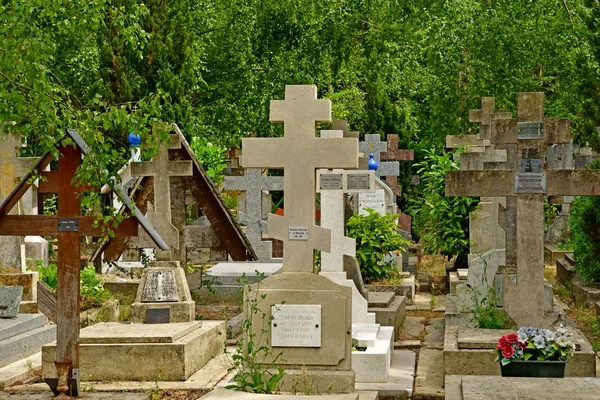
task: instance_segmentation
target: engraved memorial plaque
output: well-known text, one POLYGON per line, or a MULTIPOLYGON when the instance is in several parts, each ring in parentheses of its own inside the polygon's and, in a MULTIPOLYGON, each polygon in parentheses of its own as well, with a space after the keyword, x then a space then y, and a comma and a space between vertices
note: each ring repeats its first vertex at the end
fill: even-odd
POLYGON ((523 158, 522 160, 521 158, 520 168, 520 172, 527 173, 541 173, 542 171, 542 160, 540 159, 523 158))
POLYGON ((385 194, 384 190, 379 189, 372 193, 359 193, 359 213, 362 215, 366 215, 368 214, 366 210, 368 208, 370 208, 382 215, 385 215, 385 194))
POLYGON ((343 187, 343 174, 321 174, 320 177, 320 182, 319 182, 321 190, 341 190, 343 187))
POLYGON ((273 347, 321 347, 321 305, 301 305, 282 304, 271 306, 272 319, 271 324, 271 342, 273 347))
POLYGON ((546 177, 545 173, 516 173, 515 180, 515 193, 528 194, 541 194, 546 193, 546 177))
POLYGON ((347 190, 370 190, 370 178, 369 174, 350 174, 350 172, 347 176, 347 190))
POLYGON ((158 270, 154 271, 148 271, 142 295, 142 302, 175 302, 179 301, 179 296, 175 280, 174 272, 167 270, 158 270))
POLYGON ((170 308, 151 308, 146 310, 146 319, 145 324, 162 324, 169 323, 170 319, 170 308))
POLYGON ((308 235, 308 227, 306 226, 289 226, 288 229, 288 240, 304 241, 308 241, 309 236, 308 235))
POLYGON ((544 122, 517 122, 517 138, 520 140, 540 140, 544 138, 544 122))

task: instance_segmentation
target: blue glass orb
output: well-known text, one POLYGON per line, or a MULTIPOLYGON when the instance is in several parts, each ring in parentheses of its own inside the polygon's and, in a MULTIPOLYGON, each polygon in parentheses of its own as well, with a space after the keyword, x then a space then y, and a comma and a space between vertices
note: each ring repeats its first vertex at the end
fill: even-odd
POLYGON ((375 161, 374 156, 373 154, 369 154, 369 158, 368 167, 369 170, 377 170, 378 168, 378 164, 376 160, 375 161))
POLYGON ((139 147, 141 144, 141 137, 137 135, 136 135, 134 131, 132 131, 128 136, 128 141, 131 147, 139 147))

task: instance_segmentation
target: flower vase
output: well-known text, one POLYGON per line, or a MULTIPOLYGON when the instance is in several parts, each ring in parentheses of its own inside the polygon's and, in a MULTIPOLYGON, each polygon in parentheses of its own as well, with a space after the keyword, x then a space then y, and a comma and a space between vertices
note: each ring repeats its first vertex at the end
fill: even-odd
POLYGON ((501 375, 504 377, 536 377, 559 378, 564 378, 566 363, 568 361, 549 361, 527 360, 515 360, 505 365, 501 365, 501 375))

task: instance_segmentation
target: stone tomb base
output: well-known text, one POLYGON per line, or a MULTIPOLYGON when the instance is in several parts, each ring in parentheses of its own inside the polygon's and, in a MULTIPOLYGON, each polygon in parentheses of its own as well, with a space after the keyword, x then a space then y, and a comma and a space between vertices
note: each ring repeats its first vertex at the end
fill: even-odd
POLYGON ((0 274, 0 286, 23 286, 23 291, 19 312, 22 314, 34 314, 38 313, 37 302, 37 291, 38 273, 36 272, 29 271, 23 273, 19 272, 11 273, 5 272, 0 274))
POLYGON ((395 335, 398 335, 404 322, 406 315, 406 305, 407 301, 405 296, 399 296, 392 292, 368 292, 368 311, 376 314, 376 323, 385 326, 390 326, 394 328, 395 335))
POLYGON ((550 399, 587 400, 600 398, 600 380, 593 378, 566 378, 562 379, 550 378, 517 378, 482 376, 459 376, 454 375, 446 377, 445 390, 445 400, 478 400, 482 399, 493 400, 507 400, 512 399, 527 400, 550 399))
POLYGON ((149 268, 145 268, 139 285, 135 301, 131 306, 131 317, 133 322, 139 323, 143 323, 147 322, 147 314, 149 309, 159 309, 164 311, 168 311, 168 321, 157 321, 173 323, 190 322, 195 321, 195 304, 192 299, 186 278, 184 269, 180 267, 179 262, 165 261, 158 261, 150 264, 149 268))
MULTIPOLYGON (((194 322, 163 324, 137 324, 101 323, 82 329, 80 333, 80 380, 107 381, 183 381, 202 367, 211 359, 223 351, 226 334, 226 321, 195 321, 194 322)), ((56 354, 56 342, 42 347, 42 379, 56 378, 56 369, 54 365, 56 354)))
MULTIPOLYGON (((499 363, 494 361, 496 357, 494 353, 499 338, 508 333, 515 332, 510 330, 501 330, 466 328, 454 326, 446 326, 444 345, 444 375, 500 375, 500 368, 499 363)), ((596 377, 596 360, 594 351, 589 343, 580 331, 569 327, 574 334, 574 340, 577 347, 575 354, 566 364, 565 376, 576 377, 596 377)))
POLYGON ((322 276, 310 273, 300 273, 284 272, 270 277, 259 283, 247 286, 245 292, 245 308, 252 301, 256 301, 260 311, 253 314, 252 321, 255 333, 259 333, 261 329, 266 329, 267 333, 258 344, 268 346, 274 358, 281 352, 280 364, 286 369, 286 375, 282 382, 281 391, 293 391, 295 386, 299 388, 311 387, 314 392, 347 393, 354 391, 355 374, 351 367, 351 301, 352 292, 350 287, 339 285, 322 276), (308 321, 305 317, 297 318, 293 315, 308 315, 309 311, 313 317, 310 324, 309 341, 300 346, 292 340, 304 335, 305 325, 302 321, 308 321), (277 310, 289 309, 282 313, 280 319, 270 321, 272 305, 282 305, 277 310), (318 307, 320 316, 315 316, 314 311, 318 307), (289 325, 285 321, 298 321, 289 325), (276 329, 278 324, 283 324, 276 329))

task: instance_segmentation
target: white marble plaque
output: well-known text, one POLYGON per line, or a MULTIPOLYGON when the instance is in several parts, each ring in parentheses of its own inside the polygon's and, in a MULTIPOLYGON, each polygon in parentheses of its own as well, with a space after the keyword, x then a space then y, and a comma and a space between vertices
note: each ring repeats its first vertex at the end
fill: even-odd
POLYGON ((541 194, 546 193, 546 178, 545 173, 516 173, 515 180, 515 193, 528 194, 541 194))
POLYGON ((370 208, 382 215, 385 215, 386 212, 385 207, 385 194, 384 190, 379 189, 372 193, 359 193, 359 213, 362 215, 368 215, 366 209, 370 208))
POLYGON ((302 305, 280 304, 271 306, 272 319, 271 324, 271 343, 273 347, 321 347, 321 305, 302 305))
POLYGON ((320 182, 319 182, 321 190, 341 190, 343 187, 343 174, 321 174, 320 177, 320 182))
POLYGON ((370 190, 370 174, 347 174, 347 186, 348 190, 370 190))
POLYGON ((308 231, 308 227, 306 226, 289 226, 288 229, 288 240, 303 241, 308 241, 309 239, 308 231))

